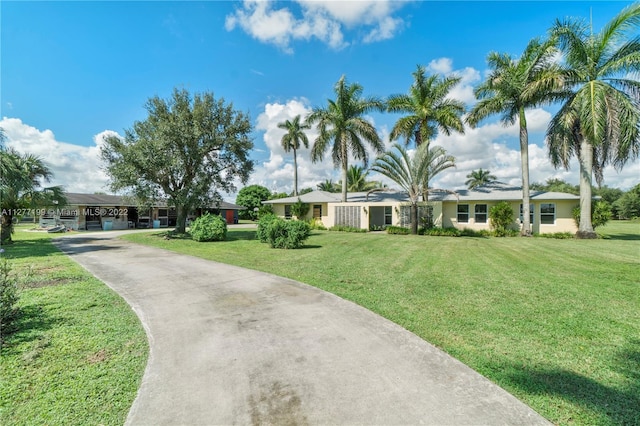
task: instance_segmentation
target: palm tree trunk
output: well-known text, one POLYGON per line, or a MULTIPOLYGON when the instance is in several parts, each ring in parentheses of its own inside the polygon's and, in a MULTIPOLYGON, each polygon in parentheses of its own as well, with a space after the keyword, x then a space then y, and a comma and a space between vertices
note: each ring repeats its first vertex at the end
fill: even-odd
POLYGON ((519 113, 520 135, 521 166, 522 174, 522 184, 523 202, 522 215, 523 219, 521 233, 522 236, 531 236, 530 209, 529 169, 528 152, 528 132, 524 107, 520 107, 519 113))
POLYGON ((579 157, 580 171, 580 215, 579 228, 576 236, 579 238, 587 239, 598 238, 593 228, 591 216, 592 192, 593 149, 587 138, 581 136, 579 157))
POLYGON ((348 168, 348 158, 346 142, 343 140, 341 143, 342 167, 342 202, 347 202, 347 190, 348 184, 347 180, 348 168))
POLYGON ((296 150, 294 146, 293 150, 294 168, 294 196, 298 196, 298 185, 297 166, 297 161, 296 150))
POLYGON ((414 236, 418 233, 418 205, 417 200, 414 202, 412 202, 411 207, 411 223, 412 227, 411 231, 414 236))
POLYGON ((0 244, 7 244, 12 242, 13 216, 7 213, 2 215, 0 225, 1 230, 0 235, 0 244))

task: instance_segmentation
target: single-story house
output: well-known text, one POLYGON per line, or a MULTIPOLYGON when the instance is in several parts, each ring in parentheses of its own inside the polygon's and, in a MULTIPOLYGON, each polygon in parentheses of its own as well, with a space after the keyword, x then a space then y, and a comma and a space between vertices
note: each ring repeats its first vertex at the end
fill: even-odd
MULTIPOLYGON (((45 209, 41 209, 42 213, 39 218, 40 226, 63 225, 74 230, 102 230, 140 228, 161 228, 175 226, 177 217, 176 209, 165 202, 159 202, 147 211, 141 211, 126 197, 115 195, 99 194, 65 193, 67 200, 67 205, 45 209)), ((190 214, 188 219, 192 219, 206 212, 220 214, 229 224, 238 223, 238 211, 246 208, 245 207, 221 201, 219 206, 208 208, 200 208, 190 214)))
MULTIPOLYGON (((265 201, 264 204, 270 204, 275 214, 285 218, 291 218, 291 206, 299 200, 310 205, 310 211, 304 219, 317 218, 327 227, 342 225, 365 229, 381 229, 390 225, 410 227, 410 204, 406 192, 386 191, 348 193, 347 202, 341 202, 341 193, 331 193, 323 191, 313 191, 299 196, 265 201)), ((476 230, 490 229, 489 212, 491 207, 503 201, 508 202, 515 211, 513 229, 519 229, 521 222, 522 189, 502 183, 494 183, 472 190, 442 191, 429 193, 428 202, 419 202, 419 213, 421 222, 429 222, 438 227, 454 227, 460 229, 468 228, 476 230)), ((537 191, 530 191, 530 214, 531 230, 535 233, 576 232, 577 228, 572 215, 573 209, 579 205, 579 196, 565 193, 537 191)))

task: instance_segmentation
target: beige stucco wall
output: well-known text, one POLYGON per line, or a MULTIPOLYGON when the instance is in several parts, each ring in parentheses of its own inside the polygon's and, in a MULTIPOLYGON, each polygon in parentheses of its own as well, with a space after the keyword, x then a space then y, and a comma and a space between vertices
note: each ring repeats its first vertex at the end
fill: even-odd
MULTIPOLYGON (((331 222, 329 211, 328 203, 309 203, 309 211, 306 216, 300 219, 307 220, 313 218, 313 205, 320 205, 322 212, 321 220, 324 226, 327 227, 333 226, 333 222, 331 222)), ((284 218, 285 216, 285 204, 271 204, 273 211, 275 215, 284 218)))
MULTIPOLYGON (((534 220, 532 226, 532 233, 545 233, 568 232, 575 233, 577 228, 572 217, 572 211, 574 207, 578 205, 577 200, 555 200, 551 201, 545 200, 530 201, 534 208, 534 220), (540 224, 540 204, 555 203, 556 211, 554 224, 540 224)), ((487 204, 487 211, 499 202, 470 202, 460 202, 460 204, 469 204, 469 222, 465 223, 457 223, 457 202, 444 202, 442 208, 441 227, 455 227, 459 229, 466 228, 476 230, 491 229, 489 218, 486 223, 476 223, 474 215, 475 208, 475 204, 487 204)), ((519 212, 521 202, 509 202, 514 212, 514 221, 512 227, 515 229, 520 229, 519 212)))

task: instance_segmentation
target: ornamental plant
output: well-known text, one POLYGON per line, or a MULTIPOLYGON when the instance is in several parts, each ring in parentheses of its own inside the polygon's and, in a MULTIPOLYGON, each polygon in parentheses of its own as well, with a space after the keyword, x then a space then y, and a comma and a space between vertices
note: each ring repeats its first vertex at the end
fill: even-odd
POLYGON ((513 223, 514 213, 511 205, 507 202, 503 201, 491 207, 489 214, 491 227, 495 230, 495 236, 500 237, 504 237, 508 235, 508 230, 513 223))
POLYGON ((206 214, 197 218, 191 225, 190 232, 193 240, 200 242, 219 241, 223 241, 226 239, 227 227, 226 221, 220 216, 207 213, 206 214))

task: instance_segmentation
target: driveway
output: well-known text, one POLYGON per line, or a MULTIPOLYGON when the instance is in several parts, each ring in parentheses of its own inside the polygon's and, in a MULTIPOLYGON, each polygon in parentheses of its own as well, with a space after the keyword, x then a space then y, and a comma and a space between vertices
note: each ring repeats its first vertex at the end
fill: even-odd
POLYGON ((517 425, 550 424, 535 412, 508 393, 469 368, 403 328, 361 307, 313 287, 281 277, 126 242, 115 238, 121 232, 104 232, 63 237, 55 240, 57 246, 122 296, 136 312, 146 330, 150 347, 150 356, 140 389, 128 416, 127 425, 289 424, 334 425, 346 424, 517 425))

